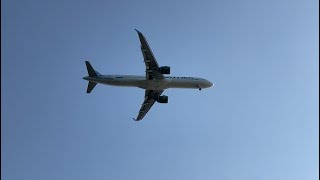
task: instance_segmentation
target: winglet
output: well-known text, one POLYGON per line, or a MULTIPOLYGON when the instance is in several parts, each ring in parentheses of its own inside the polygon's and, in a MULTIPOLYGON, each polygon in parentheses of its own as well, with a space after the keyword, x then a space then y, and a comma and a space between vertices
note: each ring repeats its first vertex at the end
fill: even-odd
POLYGON ((135 121, 140 121, 134 118, 131 118, 135 121))
POLYGON ((139 34, 137 35, 142 35, 142 34, 139 30, 135 29, 135 31, 139 34))

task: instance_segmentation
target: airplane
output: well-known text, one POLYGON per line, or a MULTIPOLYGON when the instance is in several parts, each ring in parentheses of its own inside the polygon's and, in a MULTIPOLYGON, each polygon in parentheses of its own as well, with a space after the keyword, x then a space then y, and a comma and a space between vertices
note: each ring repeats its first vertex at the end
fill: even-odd
POLYGON ((145 76, 131 75, 102 75, 93 68, 89 62, 90 61, 85 61, 88 73, 88 76, 82 78, 88 81, 87 93, 90 93, 98 83, 107 85, 116 86, 136 87, 140 88, 145 89, 144 101, 142 105, 136 118, 132 118, 136 121, 139 121, 143 119, 147 113, 151 108, 155 102, 162 103, 168 103, 168 96, 161 95, 165 89, 172 88, 185 88, 198 89, 200 90, 214 86, 212 82, 203 78, 193 77, 185 77, 169 76, 165 76, 165 74, 170 74, 170 67, 166 66, 159 66, 150 48, 146 39, 142 33, 136 29, 140 40, 141 45, 141 49, 146 69, 145 76))

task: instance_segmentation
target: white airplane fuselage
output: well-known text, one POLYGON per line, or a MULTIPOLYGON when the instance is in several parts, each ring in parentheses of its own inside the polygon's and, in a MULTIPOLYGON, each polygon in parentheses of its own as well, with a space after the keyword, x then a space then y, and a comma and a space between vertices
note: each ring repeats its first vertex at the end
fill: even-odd
POLYGON ((184 88, 199 89, 199 90, 213 86, 213 85, 214 84, 207 80, 202 78, 192 77, 185 77, 167 76, 166 75, 164 79, 154 79, 150 80, 146 79, 146 76, 130 75, 98 75, 100 76, 92 77, 87 76, 83 78, 83 79, 97 83, 102 84, 110 85, 113 86, 136 87, 143 88, 141 89, 156 90, 161 90, 171 88, 184 88))

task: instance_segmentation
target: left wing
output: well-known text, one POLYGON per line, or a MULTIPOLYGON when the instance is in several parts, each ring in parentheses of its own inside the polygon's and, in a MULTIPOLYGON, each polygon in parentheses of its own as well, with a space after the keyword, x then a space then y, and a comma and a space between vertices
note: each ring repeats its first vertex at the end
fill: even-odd
POLYGON ((153 105, 155 102, 157 97, 161 95, 161 93, 165 90, 145 90, 145 98, 143 103, 141 107, 138 115, 136 119, 133 120, 138 121, 140 121, 147 113, 153 105))
POLYGON ((141 44, 141 49, 146 67, 146 79, 148 79, 150 80, 154 78, 157 79, 164 79, 164 78, 163 74, 159 71, 160 69, 160 68, 151 50, 146 39, 143 35, 142 33, 137 30, 136 30, 139 36, 139 37, 141 44))

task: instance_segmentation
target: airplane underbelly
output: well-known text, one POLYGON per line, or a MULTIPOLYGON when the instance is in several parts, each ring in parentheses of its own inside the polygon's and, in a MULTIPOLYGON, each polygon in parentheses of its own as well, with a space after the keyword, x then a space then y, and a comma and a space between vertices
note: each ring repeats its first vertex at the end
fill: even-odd
POLYGON ((114 80, 105 82, 103 83, 109 85, 113 86, 117 86, 132 87, 138 87, 139 85, 139 80, 131 80, 133 79, 128 80, 124 80, 120 79, 122 80, 114 80))
POLYGON ((171 84, 168 84, 168 88, 196 88, 194 89, 198 88, 197 84, 195 82, 186 80, 174 80, 169 83, 171 84))
POLYGON ((144 89, 161 90, 166 89, 167 87, 167 83, 168 85, 170 81, 165 79, 157 80, 159 79, 156 79, 152 80, 144 80, 139 82, 139 87, 144 89))

